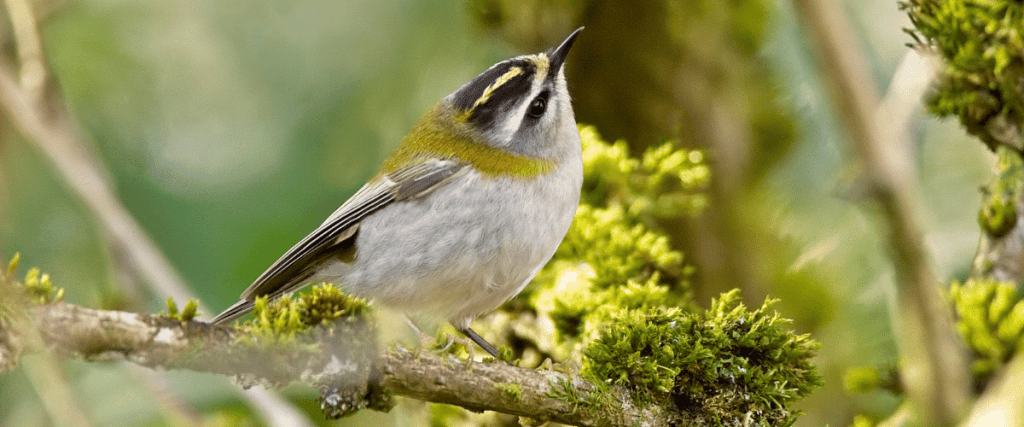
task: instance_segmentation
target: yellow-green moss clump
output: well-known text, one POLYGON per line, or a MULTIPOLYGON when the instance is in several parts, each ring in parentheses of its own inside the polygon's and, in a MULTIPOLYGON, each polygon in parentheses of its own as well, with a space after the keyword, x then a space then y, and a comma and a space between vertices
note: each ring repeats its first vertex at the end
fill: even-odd
POLYGON ((956 327, 976 358, 972 366, 977 379, 982 383, 988 380, 997 368, 1007 362, 1024 344, 1024 304, 1021 293, 1014 284, 1000 282, 992 280, 976 280, 972 279, 962 284, 954 283, 950 291, 958 317, 956 327))
POLYGON ((313 286, 309 291, 296 295, 287 295, 270 302, 264 297, 256 298, 252 318, 238 326, 246 332, 237 336, 239 340, 250 342, 261 339, 273 341, 286 342, 290 341, 310 327, 341 319, 352 321, 361 321, 363 315, 369 308, 365 300, 346 294, 331 283, 323 283, 313 286))
POLYGON ((997 238, 1006 234, 1016 225, 1017 217, 1015 202, 1021 198, 1021 191, 1024 191, 1024 162, 1021 157, 1021 153, 1001 145, 997 150, 998 159, 995 165, 995 175, 989 183, 982 187, 983 199, 978 215, 978 222, 981 227, 989 236, 997 238))
POLYGON ((584 350, 582 376, 595 382, 629 387, 640 398, 673 402, 690 420, 707 422, 731 419, 751 419, 754 425, 784 425, 794 421, 796 413, 787 406, 823 383, 810 361, 817 346, 807 335, 797 335, 788 330, 788 321, 770 310, 771 300, 753 312, 738 302, 738 291, 730 291, 712 303, 712 307, 702 314, 673 308, 659 307, 621 311, 584 350))
POLYGON ((1024 75, 1024 3, 1016 0, 992 0, 988 1, 966 0, 908 0, 899 3, 912 20, 915 29, 907 32, 913 36, 917 45, 935 51, 943 57, 945 63, 939 74, 938 83, 926 100, 929 109, 938 116, 956 115, 969 132, 979 137, 993 149, 1002 143, 1020 150, 1024 148, 1019 129, 1024 123, 1024 94, 1019 83, 1024 75))
MULTIPOLYGON (((806 336, 792 333, 788 322, 770 310, 771 301, 755 311, 738 304, 738 291, 726 293, 707 311, 698 310, 691 301, 688 278, 691 273, 681 252, 674 250, 656 220, 671 216, 697 214, 707 202, 703 191, 709 177, 701 152, 675 148, 671 143, 650 149, 639 159, 629 157, 624 143, 605 143, 592 128, 582 127, 585 178, 582 201, 570 230, 555 255, 520 298, 505 305, 504 311, 490 317, 493 326, 512 337, 513 351, 528 364, 547 357, 580 366, 579 375, 602 388, 616 386, 626 388, 636 404, 658 404, 679 409, 691 422, 726 425, 749 419, 748 425, 780 425, 796 419, 790 405, 822 382, 810 361, 816 345, 806 336)), ((603 393, 579 394, 566 384, 553 394, 575 405, 608 405, 620 401, 603 393)))
POLYGON ((198 301, 194 300, 191 300, 187 302, 185 307, 179 312, 177 305, 172 298, 168 297, 167 299, 168 313, 166 316, 171 319, 187 322, 193 320, 198 313, 197 311, 198 307, 198 301))
POLYGON ((703 192, 709 183, 710 169, 704 162, 703 151, 681 149, 668 142, 644 151, 640 159, 630 157, 629 148, 625 141, 604 142, 593 126, 581 126, 580 130, 582 142, 584 167, 583 204, 598 207, 620 206, 627 211, 629 218, 643 219, 675 217, 698 214, 707 204, 707 197, 703 192))
POLYGON ((4 286, 0 289, 7 293, 10 290, 2 288, 12 287, 15 290, 21 290, 27 295, 32 302, 39 304, 45 304, 62 300, 64 293, 64 289, 55 287, 52 282, 49 274, 41 272, 38 268, 31 268, 26 274, 22 281, 17 281, 15 274, 20 262, 20 253, 16 253, 8 263, 6 271, 0 273, 0 281, 4 286))

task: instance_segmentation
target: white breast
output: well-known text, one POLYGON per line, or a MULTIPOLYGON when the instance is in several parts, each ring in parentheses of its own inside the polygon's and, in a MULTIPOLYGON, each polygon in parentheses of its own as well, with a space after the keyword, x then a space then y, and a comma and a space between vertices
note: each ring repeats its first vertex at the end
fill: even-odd
POLYGON ((578 204, 582 182, 582 164, 578 158, 564 162, 552 173, 539 179, 500 178, 488 177, 473 171, 458 177, 425 197, 390 205, 362 221, 356 243, 355 263, 332 263, 317 275, 317 279, 334 281, 352 293, 404 311, 431 313, 445 318, 458 326, 467 326, 472 319, 497 307, 517 294, 550 258, 566 234, 578 204))

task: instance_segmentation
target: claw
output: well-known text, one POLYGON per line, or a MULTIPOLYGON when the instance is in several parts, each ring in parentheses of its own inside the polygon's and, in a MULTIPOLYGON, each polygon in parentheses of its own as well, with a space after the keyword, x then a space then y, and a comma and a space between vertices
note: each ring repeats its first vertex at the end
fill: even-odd
POLYGON ((454 336, 450 335, 447 335, 447 339, 446 344, 438 351, 442 353, 448 351, 449 348, 454 344, 456 340, 454 336))
POLYGON ((472 345, 465 346, 469 354, 465 364, 467 372, 472 370, 472 366, 475 361, 475 351, 472 345))

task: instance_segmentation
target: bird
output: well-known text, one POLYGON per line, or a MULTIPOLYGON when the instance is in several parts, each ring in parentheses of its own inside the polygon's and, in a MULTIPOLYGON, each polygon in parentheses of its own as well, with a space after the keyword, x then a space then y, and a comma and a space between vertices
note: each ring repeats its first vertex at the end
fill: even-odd
POLYGON ((578 206, 583 179, 582 147, 564 72, 565 59, 583 27, 578 28, 556 47, 542 53, 518 56, 498 62, 442 99, 421 117, 371 179, 315 229, 278 258, 242 293, 239 301, 212 319, 213 324, 229 323, 251 311, 258 296, 273 300, 313 282, 335 282, 348 293, 407 313, 432 315, 445 320, 497 359, 498 351, 471 328, 471 322, 518 295, 548 261, 566 235, 578 206))

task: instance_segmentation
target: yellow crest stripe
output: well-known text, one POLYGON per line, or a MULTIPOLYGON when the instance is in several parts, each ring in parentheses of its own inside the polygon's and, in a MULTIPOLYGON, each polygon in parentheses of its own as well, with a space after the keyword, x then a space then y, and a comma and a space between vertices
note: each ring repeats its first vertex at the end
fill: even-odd
POLYGON ((548 69, 550 65, 550 61, 546 53, 540 53, 540 54, 529 56, 531 57, 526 58, 533 63, 536 69, 536 73, 535 76, 540 80, 545 79, 548 73, 548 69))
POLYGON ((493 83, 486 87, 482 94, 474 103, 470 110, 471 111, 478 107, 480 105, 488 101, 493 92, 513 78, 524 73, 521 67, 511 67, 508 72, 507 72, 494 81, 493 83))

